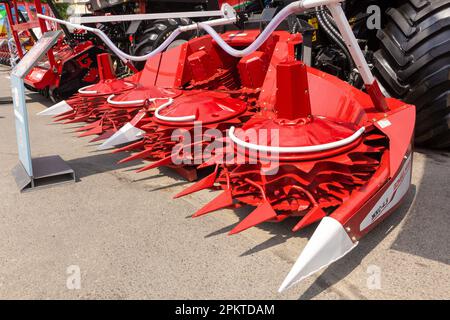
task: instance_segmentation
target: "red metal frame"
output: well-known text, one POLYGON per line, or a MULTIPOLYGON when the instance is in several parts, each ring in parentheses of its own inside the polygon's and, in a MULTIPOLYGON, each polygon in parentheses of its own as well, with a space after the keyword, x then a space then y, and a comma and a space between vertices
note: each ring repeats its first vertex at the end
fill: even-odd
MULTIPOLYGON (((33 68, 24 80, 27 85, 45 94, 52 93, 56 93, 61 86, 61 77, 64 73, 64 68, 71 66, 68 64, 74 61, 83 72, 82 83, 92 83, 98 81, 98 73, 95 66, 96 60, 90 53, 96 47, 92 41, 83 41, 71 43, 64 42, 64 37, 61 37, 57 44, 46 53, 46 61, 41 61, 41 63, 33 68)), ((20 44, 20 40, 19 32, 38 28, 42 34, 57 27, 57 24, 49 23, 45 20, 34 16, 43 13, 45 7, 45 15, 55 16, 48 4, 42 4, 41 0, 35 0, 30 3, 23 3, 12 0, 13 1, 3 2, 5 6, 9 23, 11 27, 12 35, 16 44, 19 58, 23 58, 26 53, 20 44), (19 7, 24 7, 30 21, 24 22, 19 22, 19 7)), ((98 51, 102 52, 101 45, 98 51)), ((73 92, 73 88, 69 90, 73 92)))
MULTIPOLYGON (((20 59, 26 54, 23 52, 18 32, 28 30, 39 27, 42 33, 48 32, 48 29, 45 20, 41 19, 36 19, 32 20, 32 11, 30 8, 30 4, 26 2, 17 2, 17 0, 13 0, 12 5, 12 8, 9 2, 2 2, 5 6, 7 14, 8 20, 12 33, 18 52, 20 59), (19 15, 19 5, 24 6, 31 21, 25 22, 20 22, 19 15), (12 9, 14 9, 14 15, 13 17, 12 9)), ((56 66, 53 49, 48 51, 47 55, 52 68, 52 69, 56 66)), ((34 6, 36 10, 36 13, 43 13, 43 6, 40 0, 34 0, 34 6)), ((51 12, 50 8, 45 4, 46 11, 51 12)))
MULTIPOLYGON (((256 208, 229 232, 235 234, 265 222, 279 222, 291 217, 298 221, 292 231, 298 231, 318 221, 326 222, 325 227, 338 235, 337 242, 329 247, 335 252, 318 253, 318 270, 346 254, 356 245, 357 241, 385 219, 402 201, 410 187, 412 166, 412 148, 415 120, 415 107, 394 99, 385 99, 376 81, 366 81, 366 93, 331 75, 296 61, 294 51, 303 37, 285 32, 274 32, 258 50, 243 58, 231 57, 208 36, 200 37, 159 54, 148 60, 143 71, 134 77, 123 80, 100 81, 97 88, 103 87, 106 91, 98 90, 90 97, 81 93, 66 103, 70 110, 56 116, 56 121, 89 123, 78 130, 81 136, 98 135, 92 142, 113 137, 124 128, 134 129, 126 133, 143 138, 115 151, 137 151, 119 163, 140 159, 153 161, 137 171, 140 172, 163 166, 171 167, 190 180, 197 178, 196 170, 211 166, 215 171, 175 196, 179 197, 209 188, 222 190, 218 196, 195 213, 193 218, 227 207, 246 205, 256 208), (217 139, 226 143, 206 152, 211 145, 209 129, 215 129, 224 134, 217 139), (135 86, 121 93, 113 92, 113 83, 125 86, 125 81, 134 82, 135 86), (337 222, 339 229, 330 229, 328 220, 337 222), (186 131, 189 139, 175 133, 180 128, 186 131), (270 138, 273 128, 278 134, 278 140, 270 138), (249 151, 264 150, 257 154, 249 151), (205 124, 198 129, 198 122, 205 124), (113 99, 105 98, 112 93, 113 99)), ((229 46, 245 47, 254 42, 261 32, 257 30, 225 32, 222 37, 229 46)), ((328 250, 325 245, 334 242, 324 237, 316 248, 328 250)))
MULTIPOLYGON (((22 58, 24 55, 19 37, 18 32, 13 27, 15 24, 11 9, 11 8, 8 2, 2 2, 5 6, 6 12, 7 12, 8 22, 10 26, 14 40, 16 44, 17 50, 20 58, 22 58)), ((16 19, 16 21, 20 20, 18 18, 17 7, 15 7, 16 19)))

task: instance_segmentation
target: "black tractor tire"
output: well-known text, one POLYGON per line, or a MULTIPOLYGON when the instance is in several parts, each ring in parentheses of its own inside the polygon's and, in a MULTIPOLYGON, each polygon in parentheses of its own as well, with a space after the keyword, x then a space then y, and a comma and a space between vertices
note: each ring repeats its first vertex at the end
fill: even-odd
MULTIPOLYGON (((136 44, 133 50, 135 56, 140 56, 145 55, 158 47, 170 36, 172 32, 180 26, 188 25, 192 23, 189 19, 181 18, 179 19, 172 19, 156 20, 151 24, 146 27, 143 31, 136 35, 136 44)), ((184 32, 175 39, 174 44, 180 44, 191 39, 194 35, 190 32, 184 32)), ((135 65, 138 70, 142 70, 146 62, 136 62, 135 65)))
POLYGON ((380 82, 392 97, 399 98, 408 103, 416 105, 417 110, 416 133, 416 145, 424 147, 441 149, 450 148, 450 0, 408 0, 401 3, 398 7, 388 9, 386 13, 386 23, 384 28, 378 31, 377 36, 380 41, 380 48, 374 55, 375 72, 380 82))

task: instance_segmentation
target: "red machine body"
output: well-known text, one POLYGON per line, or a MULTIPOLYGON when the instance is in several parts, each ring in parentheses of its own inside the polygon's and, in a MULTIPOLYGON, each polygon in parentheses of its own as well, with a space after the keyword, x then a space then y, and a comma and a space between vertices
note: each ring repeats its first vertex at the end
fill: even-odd
MULTIPOLYGON (((32 69, 24 80, 27 85, 37 90, 48 90, 53 91, 70 79, 65 79, 66 75, 69 76, 69 73, 77 73, 82 76, 81 83, 93 83, 99 80, 96 69, 96 64, 91 51, 96 50, 96 46, 90 41, 83 42, 73 47, 60 41, 54 49, 54 57, 55 63, 53 66, 50 60, 46 59, 32 69)), ((74 76, 70 74, 70 78, 74 76)))
MULTIPOLYGON (((155 162, 139 170, 141 171, 164 165, 172 167, 190 180, 197 179, 196 168, 209 159, 199 156, 211 142, 205 135, 211 129, 224 133, 231 125, 239 126, 246 122, 256 110, 255 103, 262 93, 263 84, 272 78, 270 66, 282 56, 294 52, 294 47, 302 41, 299 35, 295 36, 283 31, 273 34, 257 52, 240 59, 228 56, 209 36, 199 38, 168 52, 169 57, 163 56, 161 61, 170 66, 178 66, 176 80, 184 84, 181 95, 173 98, 173 103, 154 116, 147 114, 148 120, 140 122, 144 124, 141 128, 146 132, 142 140, 120 149, 117 151, 140 151, 122 161, 123 162, 139 159, 147 159, 155 162), (175 157, 173 148, 178 142, 174 140, 174 133, 181 129, 185 131, 179 136, 180 140, 187 136, 192 137, 192 142, 175 157), (280 42, 285 50, 282 54, 276 49, 280 42), (200 122, 202 128, 196 128, 200 122), (177 64, 174 60, 182 62, 177 64)), ((259 31, 233 32, 224 33, 223 37, 229 44, 237 47, 246 46, 253 42, 258 35, 259 31)), ((169 78, 163 78, 165 82, 169 78)))
MULTIPOLYGON (((193 215, 198 216, 226 207, 235 205, 233 199, 258 208, 232 230, 233 234, 266 221, 281 221, 289 217, 298 217, 299 221, 293 231, 297 231, 327 216, 333 216, 351 231, 351 237, 357 240, 370 229, 371 223, 365 228, 359 228, 362 221, 355 217, 366 217, 367 212, 389 189, 393 183, 396 191, 381 210, 383 214, 395 198, 404 196, 409 187, 411 177, 411 149, 414 126, 414 107, 393 99, 386 100, 390 111, 384 113, 377 111, 368 95, 332 76, 297 62, 279 64, 277 70, 278 75, 276 101, 245 124, 239 132, 233 133, 236 141, 244 142, 253 134, 258 146, 265 147, 275 145, 279 148, 297 148, 298 152, 281 153, 269 151, 263 152, 247 149, 245 142, 240 145, 228 140, 223 150, 217 150, 217 156, 208 161, 207 165, 218 164, 222 168, 177 196, 182 196, 217 184, 224 192, 193 215), (341 146, 314 151, 314 147, 327 145, 341 141, 359 132, 364 128, 364 132, 356 138, 341 146), (229 153, 230 143, 235 150, 235 161, 223 164, 223 155, 229 153), (270 134, 275 132, 277 136, 276 145, 270 134)), ((374 219, 384 215, 378 213, 374 219)))
MULTIPOLYGON (((171 155, 174 142, 170 142, 173 132, 181 127, 187 130, 194 130, 195 123, 201 122, 205 125, 204 130, 213 129, 225 130, 231 126, 245 122, 255 110, 254 106, 259 96, 270 98, 263 92, 270 89, 274 73, 270 66, 285 58, 289 55, 293 56, 296 47, 301 41, 301 35, 291 35, 286 32, 275 32, 257 52, 241 59, 230 57, 208 36, 200 37, 178 47, 171 49, 148 60, 143 71, 134 76, 135 87, 120 93, 103 88, 90 95, 85 91, 66 101, 72 106, 71 110, 57 116, 56 120, 68 123, 81 122, 90 122, 79 130, 81 136, 98 135, 93 141, 109 138, 128 122, 145 132, 143 140, 120 149, 117 151, 141 151, 123 160, 123 162, 141 158, 157 162, 144 168, 146 169, 161 165, 171 166, 190 180, 196 179, 195 167, 204 162, 200 159, 196 165, 172 165, 171 155), (160 113, 164 118, 170 115, 172 119, 162 120, 153 117, 154 111, 166 102, 169 97, 174 103, 160 113), (172 120, 186 115, 196 115, 195 120, 184 122, 172 120), (240 105, 235 111, 229 112, 232 106, 240 105)), ((233 32, 224 33, 223 38, 231 45, 237 47, 249 45, 259 35, 259 31, 233 32)), ((118 84, 131 81, 129 79, 115 80, 118 84)), ((88 86, 88 91, 99 85, 88 86)), ((106 64, 99 60, 98 65, 106 64)), ((204 141, 205 147, 209 141, 204 141)))
MULTIPOLYGON (((24 80, 25 83, 30 89, 42 92, 47 96, 57 99, 73 94, 79 87, 91 83, 99 81, 96 60, 96 55, 104 50, 90 41, 68 41, 63 36, 54 47, 47 54, 38 65, 33 68, 24 80)), ((32 3, 2 2, 6 9, 9 25, 10 23, 13 38, 15 42, 19 58, 22 58, 26 52, 21 44, 20 33, 31 31, 42 34, 51 29, 56 29, 56 24, 45 21, 36 17, 37 13, 44 13, 53 17, 52 11, 48 5, 43 5, 40 0, 36 0, 32 3), (23 5, 26 10, 29 19, 26 23, 20 20, 19 11, 23 5)))
MULTIPOLYGON (((364 55, 355 48, 356 40, 340 7, 334 3, 329 5, 344 36, 366 84, 366 93, 331 75, 305 65, 297 56, 297 48, 302 42, 302 35, 276 31, 255 51, 241 58, 232 57, 209 36, 200 37, 155 56, 146 62, 145 69, 131 79, 115 80, 110 71, 102 74, 99 84, 83 89, 73 100, 71 109, 56 119, 71 122, 89 122, 82 135, 98 135, 97 139, 109 138, 106 142, 131 132, 135 142, 120 148, 115 152, 132 151, 136 152, 120 162, 142 159, 153 161, 139 171, 165 166, 175 169, 189 180, 196 180, 198 169, 210 167, 212 173, 175 196, 180 197, 205 189, 221 190, 218 196, 195 213, 196 217, 227 207, 249 205, 256 208, 229 232, 235 234, 265 222, 279 222, 289 218, 297 219, 294 232, 320 221, 319 226, 280 288, 281 291, 342 257, 355 247, 360 239, 388 216, 402 201, 410 187, 412 170, 412 146, 415 121, 415 107, 383 96, 367 65, 363 65, 364 55)), ((229 46, 238 49, 247 47, 257 39, 260 33, 256 30, 226 32, 221 36, 229 46)))

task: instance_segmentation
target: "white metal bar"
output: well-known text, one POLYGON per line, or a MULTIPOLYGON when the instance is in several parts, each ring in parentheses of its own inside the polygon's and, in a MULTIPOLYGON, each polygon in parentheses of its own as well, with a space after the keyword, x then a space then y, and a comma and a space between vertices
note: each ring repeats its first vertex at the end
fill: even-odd
POLYGON ((330 4, 343 2, 345 0, 304 0, 302 1, 297 1, 298 4, 301 10, 302 11, 313 8, 323 5, 328 5, 330 4))
POLYGON ((116 101, 112 99, 116 96, 114 95, 115 94, 111 95, 107 98, 107 102, 112 105, 139 105, 144 104, 145 100, 139 100, 121 101, 116 101))
POLYGON ((339 30, 342 35, 356 65, 366 85, 374 85, 375 79, 362 52, 340 4, 344 0, 302 0, 291 3, 278 13, 272 20, 266 28, 252 44, 243 50, 238 50, 229 46, 211 26, 223 25, 235 22, 237 18, 235 12, 231 6, 224 4, 221 9, 221 14, 223 18, 194 24, 187 26, 182 26, 175 30, 167 40, 154 51, 144 56, 139 57, 131 56, 121 51, 112 42, 103 32, 97 29, 59 20, 41 15, 37 16, 48 20, 71 25, 71 26, 93 32, 100 36, 111 49, 121 58, 137 61, 144 61, 165 49, 180 33, 196 29, 200 27, 210 34, 225 51, 232 55, 241 57, 249 54, 256 50, 269 36, 283 20, 291 14, 297 14, 309 9, 324 5, 328 7, 332 15, 335 20, 339 30))
POLYGON ((171 105, 174 101, 172 98, 168 98, 168 102, 162 105, 155 110, 154 115, 157 119, 170 122, 182 122, 195 121, 197 116, 193 115, 179 117, 165 116, 164 116, 160 114, 161 111, 171 105))
POLYGON ((215 11, 204 11, 182 12, 163 13, 143 14, 116 15, 102 16, 76 17, 72 17, 68 20, 72 23, 78 24, 97 23, 121 22, 128 21, 133 21, 154 20, 159 19, 182 18, 191 18, 208 17, 223 16, 223 13, 220 9, 215 11))
POLYGON ((365 131, 365 127, 360 128, 360 129, 350 136, 344 139, 337 141, 325 144, 309 146, 289 147, 268 146, 260 145, 255 144, 244 141, 235 136, 235 127, 231 127, 228 134, 231 140, 238 145, 249 149, 249 150, 265 152, 278 153, 307 153, 323 151, 333 149, 347 145, 353 142, 359 138, 365 131))

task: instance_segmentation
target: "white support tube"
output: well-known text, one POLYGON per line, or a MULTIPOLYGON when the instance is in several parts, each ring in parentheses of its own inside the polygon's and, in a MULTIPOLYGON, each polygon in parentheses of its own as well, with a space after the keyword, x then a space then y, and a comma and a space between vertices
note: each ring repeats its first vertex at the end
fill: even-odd
POLYGON ((94 83, 93 85, 89 85, 78 89, 78 93, 87 95, 90 94, 97 94, 97 91, 95 90, 86 90, 89 88, 94 86, 94 83))
POLYGON ((100 37, 111 50, 118 56, 123 59, 135 61, 145 61, 166 49, 176 38, 180 33, 197 29, 202 28, 210 34, 219 44, 224 50, 233 55, 240 56, 247 55, 258 49, 282 21, 291 14, 299 13, 307 9, 317 6, 329 3, 337 3, 343 0, 304 0, 291 3, 282 10, 271 22, 252 45, 240 52, 228 46, 214 30, 212 26, 224 25, 234 23, 238 20, 232 7, 228 5, 223 5, 222 8, 224 18, 194 24, 177 28, 158 48, 144 56, 132 56, 120 50, 114 44, 101 30, 84 26, 77 24, 39 14, 38 17, 44 19, 73 27, 74 28, 85 30, 93 33, 100 37))
POLYGON ((159 13, 143 14, 114 15, 95 16, 79 17, 72 17, 68 20, 72 23, 78 24, 97 23, 123 22, 134 21, 140 21, 162 19, 190 18, 223 16, 223 13, 220 9, 215 11, 204 11, 182 12, 159 13))
POLYGON ((99 38, 103 40, 108 47, 119 57, 124 60, 139 61, 145 61, 156 55, 161 52, 172 43, 175 39, 181 32, 180 30, 176 29, 158 48, 146 55, 142 56, 133 56, 126 53, 119 49, 107 36, 104 32, 98 29, 72 23, 62 20, 40 14, 37 14, 38 17, 44 19, 58 23, 67 25, 77 29, 84 30, 96 34, 99 38))
POLYGON ((327 5, 335 21, 349 51, 366 86, 371 85, 376 81, 369 67, 362 51, 344 13, 340 3, 343 0, 305 0, 292 3, 279 12, 272 20, 266 28, 250 46, 242 50, 237 50, 228 45, 214 29, 202 23, 198 23, 219 45, 225 51, 232 56, 241 57, 251 54, 261 46, 284 19, 286 19, 290 14, 299 13, 306 9, 321 5, 327 5))
POLYGON ((348 145, 358 139, 365 131, 365 127, 361 128, 352 135, 344 139, 337 141, 325 144, 311 146, 289 147, 266 146, 260 145, 255 144, 244 141, 235 136, 235 127, 231 127, 228 134, 231 140, 238 145, 254 151, 266 152, 282 154, 285 153, 307 153, 324 151, 329 150, 348 145))
POLYGON ((216 31, 205 23, 199 23, 199 26, 207 32, 218 44, 221 48, 229 54, 236 57, 243 57, 252 53, 258 49, 269 37, 275 30, 289 15, 301 13, 307 9, 320 5, 331 3, 338 3, 344 0, 305 0, 301 1, 297 1, 290 4, 281 10, 272 20, 253 43, 243 50, 237 50, 227 44, 216 31))
MULTIPOLYGON (((162 52, 177 38, 180 33, 198 29, 198 25, 197 23, 187 26, 183 26, 175 29, 165 41, 157 48, 153 51, 143 56, 133 56, 126 53, 119 49, 108 37, 104 32, 96 28, 93 28, 82 25, 76 24, 66 21, 40 14, 36 14, 39 18, 70 26, 70 27, 91 32, 95 34, 104 41, 107 46, 119 57, 123 60, 140 61, 145 61, 162 52)), ((236 22, 237 20, 236 14, 233 8, 229 4, 224 4, 221 9, 223 13, 224 18, 220 19, 212 20, 205 22, 205 24, 213 26, 231 24, 236 22)))
POLYGON ((38 14, 38 17, 59 23, 65 24, 79 29, 83 29, 94 33, 99 36, 116 55, 123 59, 135 61, 145 61, 166 49, 176 38, 180 33, 193 30, 200 28, 204 29, 218 44, 221 48, 231 55, 238 57, 242 57, 250 54, 258 49, 267 39, 270 35, 281 23, 285 19, 292 14, 297 14, 309 9, 324 5, 328 7, 341 33, 363 79, 366 85, 371 85, 376 81, 366 61, 340 4, 344 0, 304 0, 291 3, 279 12, 251 45, 242 50, 238 50, 228 45, 216 31, 211 26, 225 25, 236 22, 237 19, 234 13, 230 15, 229 6, 225 5, 222 8, 225 18, 203 22, 177 28, 160 46, 153 51, 143 56, 132 56, 120 50, 114 44, 101 30, 71 23, 69 22, 38 14))
MULTIPOLYGON (((145 55, 141 56, 133 56, 126 53, 119 49, 107 36, 104 32, 98 29, 76 24, 39 14, 38 13, 38 17, 44 19, 56 22, 62 24, 68 25, 74 28, 91 32, 97 35, 100 39, 104 41, 107 46, 119 57, 124 60, 139 61, 146 61, 156 55, 162 52, 183 32, 194 30, 198 29, 198 24, 194 24, 187 26, 180 27, 174 30, 166 40, 157 48, 153 51, 145 55)), ((230 24, 236 22, 237 18, 227 18, 212 20, 205 22, 206 25, 211 25, 213 26, 230 24)))
POLYGON ((111 95, 107 98, 107 102, 112 105, 140 105, 144 104, 145 100, 141 99, 141 100, 120 101, 115 101, 112 99, 116 96, 114 95, 115 94, 111 95))
POLYGON ((164 121, 171 122, 182 122, 195 121, 197 116, 193 115, 178 117, 164 116, 160 114, 161 111, 166 108, 172 104, 174 100, 172 98, 168 98, 168 102, 162 105, 155 110, 154 115, 157 119, 164 121))
MULTIPOLYGON (((99 92, 95 90, 87 90, 90 88, 96 85, 97 84, 92 84, 78 89, 78 93, 88 95, 96 94, 99 92)), ((131 88, 135 87, 134 86, 134 84, 127 82, 122 82, 126 85, 131 88)))

